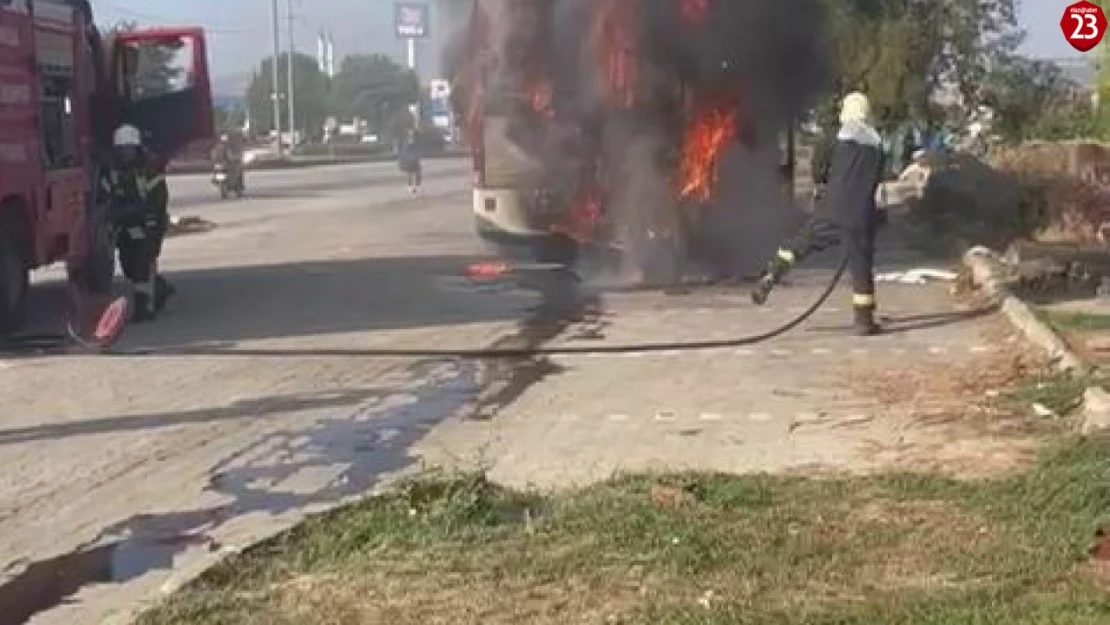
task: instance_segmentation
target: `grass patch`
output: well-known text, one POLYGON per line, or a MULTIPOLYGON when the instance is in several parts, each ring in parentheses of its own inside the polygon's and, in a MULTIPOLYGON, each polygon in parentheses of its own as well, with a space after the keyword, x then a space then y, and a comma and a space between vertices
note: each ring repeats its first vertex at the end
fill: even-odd
POLYGON ((1082 332, 1093 332, 1110 330, 1110 315, 1078 312, 1058 312, 1041 310, 1039 315, 1048 323, 1060 331, 1082 332))
POLYGON ((1085 391, 1094 381, 1091 376, 1068 373, 1052 373, 1035 376, 1025 380, 1021 384, 1004 395, 1001 399, 1006 406, 1017 409, 1027 408, 1034 404, 1040 404, 1058 415, 1066 415, 1081 404, 1085 391))
POLYGON ((501 489, 479 476, 433 475, 407 484, 394 493, 319 517, 222 564, 139 620, 140 625, 329 624, 528 624, 605 623, 688 625, 957 625, 1092 625, 1110 622, 1110 599, 1086 557, 1094 533, 1110 512, 1110 442, 1076 442, 1046 455, 1031 471, 1003 479, 964 482, 931 475, 904 474, 822 480, 785 477, 698 475, 624 477, 584 490, 547 497, 501 489))

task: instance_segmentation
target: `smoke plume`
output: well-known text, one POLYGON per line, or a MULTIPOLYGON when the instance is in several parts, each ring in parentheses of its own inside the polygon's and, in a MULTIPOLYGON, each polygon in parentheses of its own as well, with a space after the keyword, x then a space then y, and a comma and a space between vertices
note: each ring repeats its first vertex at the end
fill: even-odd
POLYGON ((486 168, 500 183, 545 190, 556 206, 569 209, 588 200, 602 204, 608 226, 605 236, 617 242, 634 268, 651 273, 680 269, 695 262, 722 275, 746 271, 787 228, 794 201, 780 193, 781 135, 811 106, 827 85, 828 68, 822 29, 824 17, 816 0, 457 0, 450 9, 459 19, 444 62, 454 83, 456 110, 466 130, 481 133, 486 146, 486 168), (494 117, 505 120, 502 139, 491 138, 490 125, 477 123, 494 117))

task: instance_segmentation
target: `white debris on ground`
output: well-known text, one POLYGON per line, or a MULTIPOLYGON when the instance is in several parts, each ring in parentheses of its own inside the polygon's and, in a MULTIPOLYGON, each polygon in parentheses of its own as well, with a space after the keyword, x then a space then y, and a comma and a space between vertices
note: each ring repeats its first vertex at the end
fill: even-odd
POLYGON ((927 268, 919 268, 903 272, 891 272, 877 275, 875 281, 885 283, 897 283, 902 284, 921 285, 936 282, 955 282, 958 276, 956 272, 951 271, 927 268))

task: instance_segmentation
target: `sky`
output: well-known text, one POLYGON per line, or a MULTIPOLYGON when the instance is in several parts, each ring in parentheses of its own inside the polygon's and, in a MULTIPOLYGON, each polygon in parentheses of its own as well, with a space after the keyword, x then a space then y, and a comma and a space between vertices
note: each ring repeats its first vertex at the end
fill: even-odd
MULTIPOLYGON (((109 24, 122 19, 132 19, 148 25, 202 25, 209 31, 212 74, 220 76, 250 72, 272 49, 271 0, 92 0, 98 23, 109 24)), ((295 42, 299 50, 315 54, 317 33, 323 28, 333 31, 338 60, 348 53, 385 52, 404 64, 406 57, 405 44, 396 38, 393 30, 394 0, 293 0, 295 15, 295 42)), ((1022 3, 1021 22, 1029 34, 1025 47, 1027 54, 1048 58, 1073 58, 1080 55, 1065 42, 1059 24, 1065 8, 1075 0, 1018 0, 1022 3)), ((422 43, 418 61, 423 79, 435 78, 438 63, 433 50, 443 38, 442 29, 437 29, 433 18, 431 38, 422 43)), ((278 0, 284 16, 288 0, 278 0)), ((285 41, 287 24, 283 23, 281 38, 285 41)))
MULTIPOLYGON (((98 24, 107 25, 122 20, 134 20, 143 25, 198 25, 206 27, 212 75, 219 76, 249 72, 264 58, 272 54, 273 45, 272 22, 272 0, 91 0, 98 24)), ((390 0, 293 0, 295 43, 298 50, 316 56, 318 32, 330 29, 334 35, 337 63, 348 53, 388 53, 400 63, 406 63, 407 51, 405 43, 396 37, 394 31, 394 2, 390 0)), ((438 60, 432 49, 443 35, 433 25, 430 38, 419 43, 418 63, 423 79, 434 78, 438 60)), ((283 20, 281 26, 282 47, 286 45, 288 25, 285 17, 290 0, 278 0, 283 20)))

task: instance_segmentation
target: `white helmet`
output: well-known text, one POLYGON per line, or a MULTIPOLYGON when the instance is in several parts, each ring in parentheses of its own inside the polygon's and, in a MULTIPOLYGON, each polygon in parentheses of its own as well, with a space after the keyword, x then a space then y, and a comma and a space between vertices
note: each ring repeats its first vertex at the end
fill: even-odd
POLYGON ((840 120, 842 124, 854 122, 859 122, 870 123, 872 116, 871 104, 867 96, 863 92, 856 91, 846 96, 843 101, 842 106, 840 120))
POLYGON ((133 125, 126 124, 119 127, 114 134, 113 143, 115 147, 142 147, 142 138, 141 131, 133 125))

